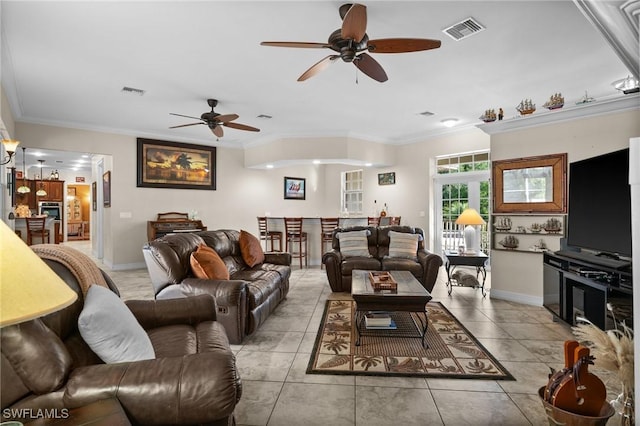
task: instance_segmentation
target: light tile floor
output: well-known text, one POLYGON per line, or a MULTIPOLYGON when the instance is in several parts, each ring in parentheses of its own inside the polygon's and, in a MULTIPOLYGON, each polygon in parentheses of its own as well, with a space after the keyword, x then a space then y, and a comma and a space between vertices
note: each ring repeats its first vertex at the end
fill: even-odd
MULTIPOLYGON (((358 426, 419 425, 549 425, 536 391, 546 383, 551 366, 556 369, 563 367, 563 341, 574 337, 565 323, 554 322, 552 316, 543 308, 483 297, 478 289, 454 287, 451 297, 447 293, 445 284, 446 274, 442 269, 432 295, 434 300, 442 302, 515 377, 517 381, 370 377, 309 375, 305 372, 327 298, 348 298, 349 294, 331 293, 324 269, 295 269, 292 273, 288 297, 256 332, 239 345, 232 346, 243 383, 243 396, 235 411, 237 425, 289 426, 294 425, 354 425, 358 426)), ((154 297, 146 270, 112 271, 97 263, 107 271, 119 288, 123 299, 146 299, 154 297)), ((590 369, 607 383, 610 400, 617 395, 615 380, 606 372, 590 369)), ((67 243, 86 252, 90 252, 88 242, 67 243)), ((607 424, 613 424, 614 417, 607 424)))

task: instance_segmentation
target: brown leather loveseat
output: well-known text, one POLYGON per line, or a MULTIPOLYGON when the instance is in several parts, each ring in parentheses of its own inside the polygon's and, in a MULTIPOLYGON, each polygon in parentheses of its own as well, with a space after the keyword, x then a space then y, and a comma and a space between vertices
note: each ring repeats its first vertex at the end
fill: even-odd
MULTIPOLYGON (((32 421, 48 415, 64 416, 66 411, 109 398, 117 400, 133 425, 177 425, 204 424, 226 426, 235 424, 233 413, 242 389, 233 354, 223 327, 216 319, 213 299, 209 296, 160 301, 150 300, 128 301, 123 308, 131 311, 150 339, 155 355, 153 359, 124 362, 104 363, 83 339, 78 323, 86 304, 76 268, 49 258, 44 261, 78 294, 78 299, 68 307, 44 317, 0 329, 1 379, 0 401, 4 420, 32 421)), ((44 248, 55 253, 61 249, 75 251, 80 258, 85 257, 82 268, 93 262, 85 255, 68 247, 46 244, 33 247, 35 251, 44 248)), ((96 274, 103 276, 108 289, 103 287, 102 291, 119 293, 112 280, 94 264, 96 274)), ((18 283, 3 283, 3 285, 18 285, 18 283)))
POLYGON ((265 253, 265 261, 251 268, 243 260, 239 243, 240 232, 233 230, 216 230, 191 233, 169 234, 145 244, 143 248, 144 257, 154 289, 156 299, 170 299, 202 294, 207 294, 214 297, 217 307, 217 321, 223 323, 231 344, 239 344, 248 335, 255 331, 286 296, 289 290, 289 279, 291 272, 291 255, 287 253, 265 253), (191 271, 190 256, 202 243, 216 250, 231 275, 229 280, 197 279, 191 271))
POLYGON ((356 226, 344 228, 338 228, 334 230, 332 240, 332 249, 324 254, 322 259, 332 291, 337 292, 351 292, 352 271, 356 269, 363 270, 399 270, 410 271, 421 284, 430 292, 434 287, 440 267, 443 263, 441 257, 428 251, 424 247, 424 233, 422 229, 408 226, 356 226), (390 235, 391 231, 399 233, 417 234, 419 239, 414 259, 389 257, 390 235), (340 246, 339 233, 346 233, 352 231, 366 231, 368 255, 346 256, 341 252, 340 246))

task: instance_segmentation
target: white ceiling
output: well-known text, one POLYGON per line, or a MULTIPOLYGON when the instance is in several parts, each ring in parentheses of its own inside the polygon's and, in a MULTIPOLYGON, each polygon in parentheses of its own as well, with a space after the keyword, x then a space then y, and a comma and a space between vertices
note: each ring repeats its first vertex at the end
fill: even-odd
POLYGON ((425 140, 438 134, 476 126, 484 109, 503 107, 506 120, 517 115, 515 107, 523 98, 531 98, 540 110, 550 95, 560 91, 571 106, 587 93, 597 99, 619 95, 610 83, 631 73, 608 44, 572 1, 367 1, 369 39, 401 37, 441 39, 441 49, 401 54, 371 54, 384 68, 390 79, 384 83, 373 81, 350 64, 340 61, 304 83, 295 80, 312 65, 332 52, 327 49, 291 49, 260 46, 261 41, 325 42, 331 32, 340 27, 339 1, 251 1, 25 2, 1 0, 2 82, 16 121, 107 131, 168 140, 236 147, 264 143, 284 137, 353 136, 390 144, 402 144, 425 140), (171 112, 197 117, 208 110, 207 97, 220 100, 215 112, 239 114, 237 122, 260 128, 259 134, 224 127, 225 136, 218 141, 206 125, 171 129, 167 127, 196 121, 169 115, 171 112), (487 29, 461 41, 454 41, 441 30, 469 17, 475 18, 487 29), (450 131, 440 123, 445 118, 458 118, 459 124, 450 131), (146 90, 143 96, 121 93, 124 86, 146 90), (269 120, 258 118, 261 113, 274 117, 269 120), (432 117, 419 114, 425 111, 434 112, 432 117))

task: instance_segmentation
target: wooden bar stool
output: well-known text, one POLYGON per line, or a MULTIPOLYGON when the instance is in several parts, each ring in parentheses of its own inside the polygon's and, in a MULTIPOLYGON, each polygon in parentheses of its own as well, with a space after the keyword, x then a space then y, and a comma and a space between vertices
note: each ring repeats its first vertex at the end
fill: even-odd
MULTIPOLYGON (((325 252, 325 243, 329 243, 329 249, 331 247, 333 232, 339 225, 339 218, 335 217, 330 218, 320 218, 321 228, 321 236, 320 240, 321 248, 320 255, 322 256, 325 252)), ((323 266, 324 266, 321 261, 321 270, 323 266)))
POLYGON ((306 268, 308 264, 308 238, 307 233, 302 231, 303 218, 290 218, 284 217, 286 240, 286 251, 290 253, 293 258, 299 258, 300 264, 300 268, 302 268, 302 259, 304 256, 306 268), (297 245, 299 250, 295 252, 291 249, 297 245))
POLYGON ((386 217, 381 217, 379 220, 379 226, 383 226, 400 225, 401 217, 399 216, 384 216, 386 217))
POLYGON ((378 226, 379 224, 380 218, 378 217, 369 217, 368 216, 367 221, 368 226, 378 226))
POLYGON ((283 234, 279 231, 268 231, 267 217, 257 217, 259 226, 259 232, 260 240, 265 240, 265 251, 275 251, 282 252, 282 240, 283 234), (278 250, 274 250, 274 241, 278 241, 278 250), (268 242, 270 242, 271 250, 268 249, 268 242))
POLYGON ((391 216, 393 217, 389 217, 389 225, 400 225, 401 220, 401 216, 391 216))
POLYGON ((27 245, 33 245, 32 238, 34 237, 39 238, 44 245, 46 236, 47 241, 45 242, 50 243, 50 234, 49 230, 45 226, 46 217, 35 217, 33 218, 25 218, 27 227, 27 245))

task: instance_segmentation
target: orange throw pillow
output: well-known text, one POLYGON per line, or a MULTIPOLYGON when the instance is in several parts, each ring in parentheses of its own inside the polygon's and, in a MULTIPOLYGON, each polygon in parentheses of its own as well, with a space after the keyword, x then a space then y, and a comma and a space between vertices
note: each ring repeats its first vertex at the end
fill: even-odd
POLYGON ((241 229, 239 240, 241 254, 244 261, 250 268, 265 262, 265 256, 259 240, 251 234, 241 229))
POLYGON ((211 248, 203 244, 198 247, 198 249, 190 255, 190 263, 193 273, 197 278, 206 279, 229 280, 230 278, 229 272, 224 262, 217 253, 211 248))

